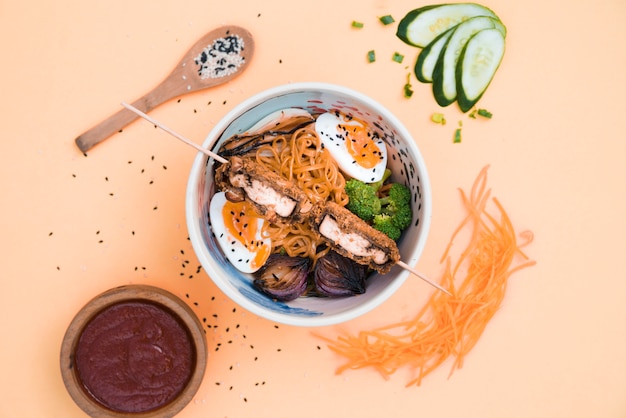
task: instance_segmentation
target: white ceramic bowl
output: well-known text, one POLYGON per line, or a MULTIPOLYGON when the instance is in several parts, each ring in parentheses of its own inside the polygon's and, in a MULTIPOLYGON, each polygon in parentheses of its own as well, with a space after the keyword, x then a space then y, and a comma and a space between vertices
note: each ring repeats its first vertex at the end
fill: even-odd
MULTIPOLYGON (((219 148, 222 142, 233 135, 243 133, 262 118, 275 111, 291 107, 301 108, 316 113, 332 110, 340 110, 365 120, 375 127, 384 138, 388 148, 388 164, 393 173, 392 180, 409 185, 412 193, 413 223, 403 234, 398 244, 402 261, 413 266, 418 261, 426 242, 431 219, 431 193, 428 175, 425 164, 416 143, 410 133, 394 115, 374 100, 360 93, 344 87, 328 84, 311 82, 282 85, 262 92, 239 104, 214 126, 204 141, 203 147, 215 150, 219 148)), ((209 202, 214 192, 213 177, 213 160, 200 152, 193 162, 186 191, 186 217, 190 240, 202 266, 217 286, 237 304, 253 313, 270 320, 285 324, 300 326, 322 326, 340 323, 357 317, 375 308, 397 291, 410 273, 396 266, 385 276, 376 273, 367 280, 366 293, 356 296, 337 298, 302 297, 288 303, 276 302, 252 287, 252 277, 237 270, 226 260, 211 232, 208 217, 209 202)))

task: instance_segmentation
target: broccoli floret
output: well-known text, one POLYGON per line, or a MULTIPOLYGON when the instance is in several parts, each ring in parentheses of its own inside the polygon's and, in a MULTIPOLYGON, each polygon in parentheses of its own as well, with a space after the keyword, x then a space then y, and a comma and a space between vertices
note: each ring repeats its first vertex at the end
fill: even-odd
POLYGON ((399 183, 395 183, 390 186, 388 197, 381 199, 381 203, 384 207, 382 212, 391 216, 394 224, 401 230, 405 229, 410 225, 412 218, 412 211, 410 206, 411 194, 409 188, 399 183))
POLYGON ((376 229, 382 232, 395 241, 399 239, 401 235, 402 230, 397 227, 394 222, 393 217, 387 214, 381 213, 374 217, 372 226, 376 229))
POLYGON ((345 190, 349 199, 349 201, 346 207, 349 210, 360 218, 366 221, 371 221, 375 216, 381 212, 381 201, 377 196, 374 188, 364 182, 354 179, 346 181, 345 190))
POLYGON ((387 170, 385 176, 381 182, 368 184, 355 179, 347 180, 345 190, 349 198, 349 202, 346 207, 357 216, 366 221, 371 223, 374 228, 384 233, 394 240, 398 240, 403 230, 407 228, 410 224, 412 219, 412 212, 410 204, 411 196, 410 189, 402 184, 398 183, 392 183, 389 188, 385 197, 379 198, 376 191, 381 187, 383 183, 389 176, 391 172, 387 170))

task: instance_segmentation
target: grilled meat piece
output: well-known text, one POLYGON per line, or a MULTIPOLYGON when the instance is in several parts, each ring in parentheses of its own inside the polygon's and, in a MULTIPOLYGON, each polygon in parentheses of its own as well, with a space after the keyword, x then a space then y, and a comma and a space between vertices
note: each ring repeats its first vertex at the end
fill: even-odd
POLYGON ((245 198, 252 203, 259 214, 271 222, 293 223, 302 221, 311 208, 312 204, 304 192, 295 183, 284 178, 277 173, 252 160, 233 156, 228 163, 224 164, 217 168, 215 177, 217 189, 227 192, 228 196, 235 198, 245 198))
POLYGON ((366 265, 382 274, 388 273, 400 258, 399 251, 395 242, 381 232, 375 229, 347 209, 333 202, 321 202, 313 205, 309 218, 310 225, 336 252, 361 264, 366 265))

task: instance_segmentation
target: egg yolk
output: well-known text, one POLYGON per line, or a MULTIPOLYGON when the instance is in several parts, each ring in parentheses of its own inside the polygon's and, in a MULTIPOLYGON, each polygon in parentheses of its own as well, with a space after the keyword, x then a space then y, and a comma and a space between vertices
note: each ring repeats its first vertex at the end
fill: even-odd
POLYGON ((381 152, 375 141, 372 138, 372 134, 365 124, 355 119, 351 119, 352 123, 340 124, 339 128, 344 135, 346 147, 349 153, 357 164, 368 169, 372 168, 379 164, 381 159, 381 152))
POLYGON ((250 262, 252 268, 260 268, 266 261, 270 253, 270 246, 265 244, 262 240, 256 238, 262 236, 262 231, 259 231, 259 224, 258 220, 261 219, 254 211, 250 204, 246 201, 238 202, 232 202, 227 200, 222 210, 222 214, 226 230, 233 238, 241 243, 250 253, 254 254, 253 258, 250 262))

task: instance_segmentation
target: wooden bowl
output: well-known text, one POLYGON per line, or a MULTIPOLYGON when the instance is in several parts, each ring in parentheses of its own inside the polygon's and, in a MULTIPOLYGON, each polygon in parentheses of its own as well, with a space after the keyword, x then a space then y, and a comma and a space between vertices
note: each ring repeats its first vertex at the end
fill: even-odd
POLYGON ((80 310, 69 325, 62 343, 60 357, 62 379, 69 393, 79 407, 91 417, 127 417, 140 418, 173 416, 185 407, 197 392, 204 375, 207 359, 207 347, 203 326, 191 309, 178 297, 162 289, 145 285, 128 285, 109 290, 95 297, 80 310))

